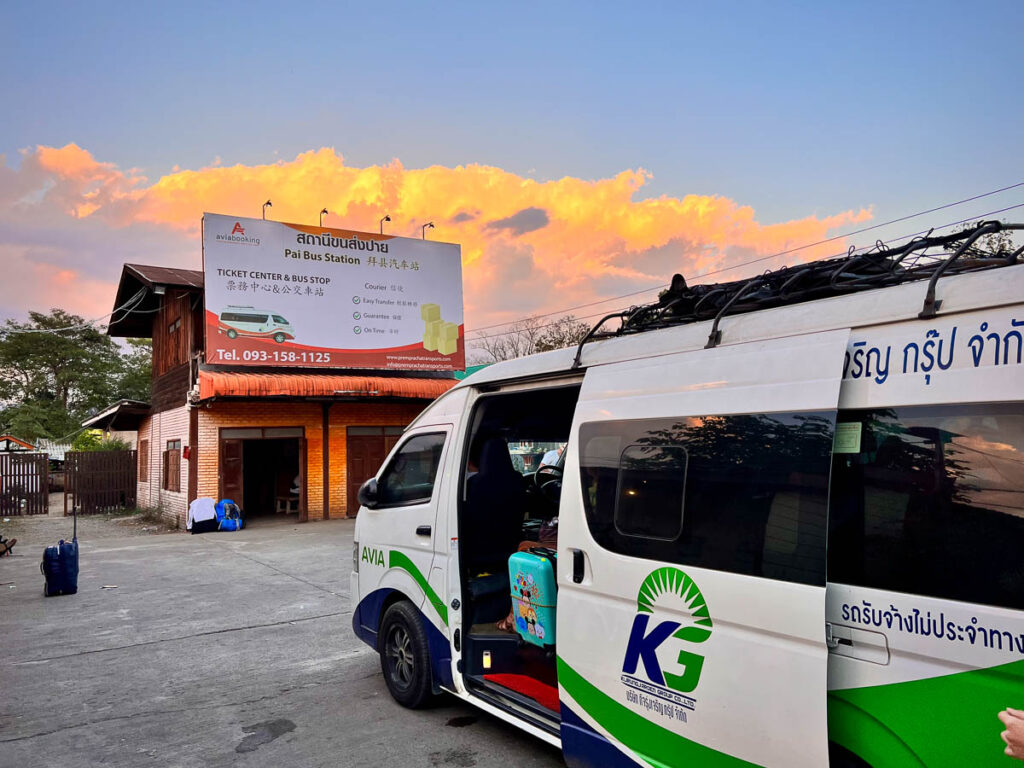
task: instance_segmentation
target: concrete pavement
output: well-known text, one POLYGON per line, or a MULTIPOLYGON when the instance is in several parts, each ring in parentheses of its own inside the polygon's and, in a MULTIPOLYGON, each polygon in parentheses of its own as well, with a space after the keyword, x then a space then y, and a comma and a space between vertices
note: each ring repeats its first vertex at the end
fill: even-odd
POLYGON ((38 562, 50 528, 34 535, 31 524, 22 527, 14 556, 0 560, 0 766, 365 766, 561 766, 560 753, 451 697, 444 697, 432 708, 413 712, 397 706, 386 692, 376 654, 353 636, 348 592, 353 522, 341 520, 306 524, 260 521, 238 534, 120 536, 81 538, 81 571, 78 595, 43 599, 38 562))

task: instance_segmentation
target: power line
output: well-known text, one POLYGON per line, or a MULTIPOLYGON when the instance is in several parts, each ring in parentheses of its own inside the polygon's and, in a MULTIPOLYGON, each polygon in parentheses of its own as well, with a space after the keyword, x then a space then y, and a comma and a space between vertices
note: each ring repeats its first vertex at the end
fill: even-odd
MULTIPOLYGON (((21 333, 42 333, 46 334, 65 333, 94 328, 102 331, 115 323, 122 321, 131 314, 142 315, 155 313, 160 311, 162 307, 146 310, 140 310, 136 308, 144 301, 147 289, 143 287, 123 304, 108 313, 74 326, 68 326, 61 328, 0 328, 0 336, 21 333), (114 315, 120 312, 124 313, 115 320, 114 315), (105 319, 109 319, 108 323, 96 325, 105 319)), ((188 294, 183 294, 176 299, 180 301, 188 298, 188 294)))
MULTIPOLYGON (((695 278, 716 274, 803 250, 870 231, 994 195, 1023 186, 1023 181, 997 189, 907 215, 821 240, 796 247, 713 271, 693 276, 695 278)), ((531 317, 541 318, 614 301, 662 289, 669 284, 662 283, 658 285, 625 294, 536 315, 531 317)), ((529 318, 519 318, 515 320, 498 323, 466 331, 467 335, 505 326, 529 318)), ((969 220, 980 218, 973 216, 969 220)))
MULTIPOLYGON (((893 238, 886 241, 879 241, 885 245, 926 234, 931 231, 943 229, 1007 212, 1016 209, 1024 207, 1024 203, 1014 205, 977 215, 973 215, 969 217, 925 230, 921 230, 913 233, 893 238)), ((695 279, 725 272, 774 257, 775 256, 767 256, 727 267, 693 275, 691 279, 695 279)), ((475 339, 467 339, 467 341, 478 341, 484 339, 492 339, 521 332, 517 330, 510 330, 482 336, 475 339)), ((612 314, 605 310, 575 318, 580 321, 612 314)), ((623 298, 667 287, 667 283, 652 288, 614 298, 623 298)), ((556 325, 560 321, 554 321, 537 326, 532 330, 539 330, 556 325)), ((848 252, 844 251, 814 260, 818 261, 841 256, 848 252)), ((875 244, 856 249, 855 253, 861 251, 865 251, 875 247, 875 244)), ((512 322, 517 322, 530 319, 530 317, 524 317, 512 322)), ((902 221, 911 217, 903 217, 902 221)), ((535 317, 543 317, 547 315, 539 315, 535 317)), ((581 307, 590 305, 580 305, 581 307)))
POLYGON ((0 334, 31 333, 63 333, 93 328, 100 321, 106 318, 110 318, 118 312, 127 309, 125 316, 145 298, 146 288, 142 288, 122 305, 105 314, 77 325, 60 328, 0 328, 0 334))

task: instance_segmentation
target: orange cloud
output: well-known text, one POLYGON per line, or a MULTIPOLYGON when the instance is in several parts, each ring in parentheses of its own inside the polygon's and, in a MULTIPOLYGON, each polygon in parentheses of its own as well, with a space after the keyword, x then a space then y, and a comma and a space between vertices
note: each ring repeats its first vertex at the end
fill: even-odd
MULTIPOLYGON (((824 217, 812 216, 779 224, 761 225, 752 209, 720 195, 695 195, 636 199, 651 175, 643 169, 626 170, 611 178, 588 180, 569 177, 541 182, 486 165, 406 169, 399 161, 362 168, 346 166, 342 156, 329 147, 303 153, 291 161, 262 165, 213 166, 194 170, 177 170, 150 183, 135 170, 122 171, 113 164, 96 161, 89 152, 73 144, 61 148, 38 147, 23 154, 23 167, 49 179, 44 197, 78 219, 101 220, 113 229, 143 223, 168 228, 187 238, 197 238, 203 211, 258 216, 264 199, 273 199, 273 219, 314 223, 321 208, 328 208, 327 225, 373 231, 384 214, 392 216, 391 233, 418 237, 421 224, 434 221, 433 238, 462 244, 468 328, 604 298, 664 282, 676 271, 692 276, 823 239, 836 228, 871 218, 870 210, 847 211, 824 217)), ((778 261, 792 263, 842 251, 842 243, 805 249, 778 261)), ((729 279, 774 265, 769 262, 723 277, 729 279)))

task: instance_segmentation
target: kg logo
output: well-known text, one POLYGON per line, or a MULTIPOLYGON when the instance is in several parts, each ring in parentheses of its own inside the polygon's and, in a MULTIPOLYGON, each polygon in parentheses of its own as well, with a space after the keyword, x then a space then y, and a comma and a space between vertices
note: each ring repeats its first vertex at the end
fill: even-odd
POLYGON ((706 601, 696 583, 682 570, 672 567, 663 567, 652 572, 644 580, 637 595, 637 611, 630 633, 622 669, 622 682, 633 688, 660 696, 690 709, 695 701, 687 695, 697 688, 705 660, 692 646, 705 642, 711 635, 713 624, 706 601), (663 670, 657 651, 665 644, 674 653, 678 650, 675 660, 677 666, 663 670), (636 674, 642 664, 645 680, 636 674), (655 616, 671 616, 664 619, 654 623, 655 616))

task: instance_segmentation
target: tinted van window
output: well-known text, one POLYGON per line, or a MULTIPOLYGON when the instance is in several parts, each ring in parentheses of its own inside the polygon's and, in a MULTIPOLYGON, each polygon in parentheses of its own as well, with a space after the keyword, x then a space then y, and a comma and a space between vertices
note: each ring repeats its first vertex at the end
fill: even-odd
POLYGON ((405 443, 394 456, 378 482, 378 495, 381 506, 422 503, 430 500, 445 439, 445 433, 434 433, 414 436, 405 443))
POLYGON ((787 413, 585 423, 580 430, 580 459, 584 504, 591 533, 602 547, 631 556, 811 584, 824 584, 827 492, 834 424, 834 413, 787 413))
POLYGON ((839 412, 839 431, 850 436, 835 443, 830 508, 829 581, 1015 608, 1024 606, 1024 403, 917 407, 839 412))

